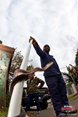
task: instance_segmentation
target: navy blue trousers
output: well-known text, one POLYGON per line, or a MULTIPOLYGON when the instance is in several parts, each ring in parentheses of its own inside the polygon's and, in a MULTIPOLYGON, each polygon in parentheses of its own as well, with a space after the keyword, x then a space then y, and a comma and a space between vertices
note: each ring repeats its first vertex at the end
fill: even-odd
POLYGON ((48 86, 51 97, 51 98, 53 105, 56 115, 59 115, 61 112, 61 107, 63 107, 65 105, 69 105, 67 95, 66 86, 62 76, 60 75, 56 76, 54 76, 46 78, 45 79, 47 86, 48 86))

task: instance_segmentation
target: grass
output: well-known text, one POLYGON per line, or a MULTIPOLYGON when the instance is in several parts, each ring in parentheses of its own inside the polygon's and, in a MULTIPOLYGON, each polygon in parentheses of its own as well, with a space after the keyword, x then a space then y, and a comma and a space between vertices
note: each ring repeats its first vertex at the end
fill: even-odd
POLYGON ((69 96, 68 97, 69 100, 71 101, 77 99, 78 99, 78 92, 77 94, 73 94, 69 96))
POLYGON ((5 111, 0 111, 0 117, 7 117, 7 112, 5 111))
POLYGON ((7 117, 7 108, 4 110, 6 111, 2 110, 0 112, 0 117, 7 117))

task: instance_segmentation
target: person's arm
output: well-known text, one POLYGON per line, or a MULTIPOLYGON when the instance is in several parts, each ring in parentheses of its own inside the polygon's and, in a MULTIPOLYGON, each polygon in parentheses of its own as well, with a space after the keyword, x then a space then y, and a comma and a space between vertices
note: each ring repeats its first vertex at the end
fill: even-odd
POLYGON ((37 42, 34 38, 30 36, 29 43, 32 39, 32 44, 37 53, 40 57, 44 57, 45 55, 45 54, 42 50, 37 42))

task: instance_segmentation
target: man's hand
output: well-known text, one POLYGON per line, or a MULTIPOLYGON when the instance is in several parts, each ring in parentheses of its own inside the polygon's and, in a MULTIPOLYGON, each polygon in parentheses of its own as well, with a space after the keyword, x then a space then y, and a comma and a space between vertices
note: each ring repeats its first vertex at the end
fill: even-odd
POLYGON ((37 41, 31 36, 30 37, 29 42, 32 41, 33 46, 37 45, 37 41))
POLYGON ((35 40, 31 35, 30 38, 30 39, 35 40))
POLYGON ((32 39, 32 42, 37 41, 31 36, 30 35, 29 43, 32 39))

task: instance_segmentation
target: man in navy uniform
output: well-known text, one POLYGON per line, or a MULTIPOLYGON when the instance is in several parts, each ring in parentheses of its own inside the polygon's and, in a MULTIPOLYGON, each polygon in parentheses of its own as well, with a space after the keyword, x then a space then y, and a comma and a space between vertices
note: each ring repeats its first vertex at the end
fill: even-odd
POLYGON ((61 117, 62 113, 63 107, 67 107, 66 106, 68 107, 70 112, 72 111, 72 106, 69 106, 67 95, 66 86, 61 73, 58 65, 55 59, 52 55, 49 54, 50 50, 50 46, 46 44, 45 46, 44 44, 43 50, 42 50, 37 42, 34 38, 30 36, 29 43, 32 39, 32 43, 35 50, 38 55, 39 55, 41 63, 41 67, 44 67, 47 63, 52 62, 53 62, 53 65, 46 70, 45 72, 44 70, 44 75, 47 86, 48 86, 51 97, 51 98, 55 112, 57 117, 61 117))

